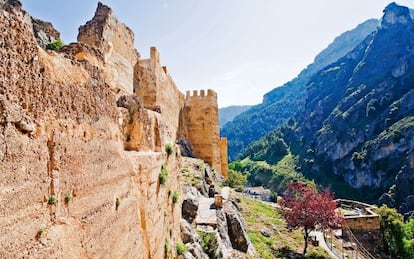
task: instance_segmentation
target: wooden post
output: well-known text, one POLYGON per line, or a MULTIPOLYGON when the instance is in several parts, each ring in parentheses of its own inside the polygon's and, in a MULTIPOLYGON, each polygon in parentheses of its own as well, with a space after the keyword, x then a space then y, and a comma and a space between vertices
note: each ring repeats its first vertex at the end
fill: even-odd
POLYGON ((214 195, 215 203, 214 203, 216 208, 222 208, 223 206, 223 196, 221 195, 216 195, 218 194, 214 195))

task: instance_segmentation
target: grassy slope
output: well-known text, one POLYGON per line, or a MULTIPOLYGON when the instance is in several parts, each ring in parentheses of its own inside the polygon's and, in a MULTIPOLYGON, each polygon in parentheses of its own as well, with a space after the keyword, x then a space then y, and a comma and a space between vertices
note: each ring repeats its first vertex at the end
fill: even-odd
MULTIPOLYGON (((285 255, 288 254, 295 256, 294 258, 301 258, 300 255, 303 249, 303 233, 299 230, 288 231, 283 218, 276 209, 265 203, 258 200, 246 198, 241 196, 240 197, 242 208, 241 212, 246 224, 246 229, 249 237, 259 256, 266 259, 275 258, 293 258, 285 255), (265 227, 274 233, 271 237, 266 237, 261 234, 260 230, 265 227)), ((308 249, 307 258, 330 258, 323 249, 309 245, 308 249)))

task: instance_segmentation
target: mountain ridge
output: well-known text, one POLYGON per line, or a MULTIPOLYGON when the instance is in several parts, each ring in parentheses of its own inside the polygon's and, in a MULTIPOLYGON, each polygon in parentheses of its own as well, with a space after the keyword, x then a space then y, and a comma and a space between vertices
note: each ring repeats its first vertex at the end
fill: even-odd
POLYGON ((227 122, 231 121, 240 114, 245 111, 251 107, 251 105, 231 105, 233 106, 222 107, 224 108, 219 108, 219 125, 221 129, 227 122))
MULTIPOLYGON (((385 8, 384 16, 379 27, 353 50, 333 64, 329 65, 312 77, 306 89, 306 100, 303 109, 293 121, 270 133, 283 139, 291 152, 298 156, 299 166, 305 175, 321 184, 332 186, 332 190, 342 197, 353 194, 359 199, 371 202, 383 203, 396 208, 408 218, 414 216, 414 192, 408 183, 414 181, 414 105, 412 101, 414 96, 414 73, 412 67, 414 63, 414 23, 410 17, 409 9, 392 3, 385 8), (344 183, 348 186, 342 189, 344 183)), ((261 143, 264 153, 273 146, 271 141, 261 143)), ((244 155, 248 157, 255 157, 254 149, 249 149, 253 151, 244 155)))
POLYGON ((317 55, 314 62, 306 67, 297 77, 281 86, 274 89, 264 95, 262 103, 254 106, 242 113, 232 121, 226 124, 222 129, 222 135, 228 138, 229 158, 234 160, 239 153, 253 141, 258 139, 270 131, 278 127, 290 117, 297 113, 304 104, 303 99, 305 95, 305 87, 308 81, 314 73, 345 55, 348 52, 365 38, 369 34, 374 31, 379 21, 375 19, 371 19, 362 23, 353 29, 344 33, 337 37, 327 48, 317 55))

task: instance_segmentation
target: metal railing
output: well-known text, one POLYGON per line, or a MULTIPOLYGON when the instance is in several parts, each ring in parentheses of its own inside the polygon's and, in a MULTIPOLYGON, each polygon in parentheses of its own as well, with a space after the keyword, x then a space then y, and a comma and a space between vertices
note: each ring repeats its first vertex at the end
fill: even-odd
POLYGON ((359 241, 358 238, 356 238, 352 231, 348 226, 349 225, 345 224, 347 232, 349 233, 349 235, 351 243, 355 243, 356 245, 356 250, 357 254, 356 258, 359 258, 358 255, 359 254, 361 258, 372 259, 376 259, 376 257, 371 254, 359 241))

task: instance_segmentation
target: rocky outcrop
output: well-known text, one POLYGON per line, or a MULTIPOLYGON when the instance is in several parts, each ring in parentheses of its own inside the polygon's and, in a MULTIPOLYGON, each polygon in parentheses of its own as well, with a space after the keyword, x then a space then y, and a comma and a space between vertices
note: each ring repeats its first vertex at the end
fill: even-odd
MULTIPOLYGON (((103 69, 105 80, 114 91, 133 94, 134 67, 138 61, 139 55, 134 46, 134 35, 132 31, 115 17, 111 9, 99 2, 97 9, 93 18, 84 25, 79 27, 78 42, 86 45, 93 46, 101 51, 104 55, 103 69)), ((79 57, 84 53, 78 53, 79 57)))
POLYGON ((227 223, 228 221, 229 227, 229 233, 230 239, 234 248, 243 252, 247 252, 249 248, 250 243, 246 233, 242 222, 240 218, 240 215, 234 212, 230 212, 232 213, 226 213, 227 223))
POLYGON ((381 25, 383 28, 390 26, 392 26, 398 24, 406 25, 408 23, 412 23, 412 18, 411 20, 409 8, 400 6, 394 2, 389 4, 384 12, 384 16, 382 20, 381 25))
POLYGON ((45 49, 49 43, 60 39, 60 34, 53 26, 50 22, 46 22, 36 18, 32 17, 31 20, 32 20, 34 35, 36 38, 38 45, 44 49, 45 49))
POLYGON ((241 215, 238 209, 228 197, 223 202, 222 206, 215 206, 215 198, 209 198, 208 193, 203 194, 199 192, 195 186, 204 185, 204 190, 211 186, 217 186, 223 181, 222 178, 212 171, 209 166, 196 159, 184 158, 182 165, 183 176, 181 186, 184 197, 182 208, 183 221, 181 222, 182 238, 183 242, 190 248, 189 251, 193 257, 198 258, 230 258, 249 258, 255 253, 247 235, 241 215))
POLYGON ((392 3, 385 8, 382 21, 376 32, 367 37, 363 42, 341 59, 320 71, 308 84, 305 108, 298 118, 298 126, 291 130, 287 129, 288 142, 298 144, 296 151, 301 157, 303 171, 322 183, 329 184, 342 180, 355 191, 350 192, 342 187, 332 187, 336 194, 342 197, 351 197, 376 203, 382 194, 381 200, 397 208, 404 213, 409 213, 406 197, 414 194, 413 189, 403 183, 410 178, 414 168, 411 163, 414 144, 414 104, 411 100, 414 96, 413 82, 414 76, 412 72, 414 39, 414 23, 410 17, 408 8, 392 3))
POLYGON ((190 223, 192 223, 195 218, 196 218, 199 205, 199 203, 197 199, 192 198, 188 198, 184 200, 183 199, 182 208, 182 217, 190 223))

